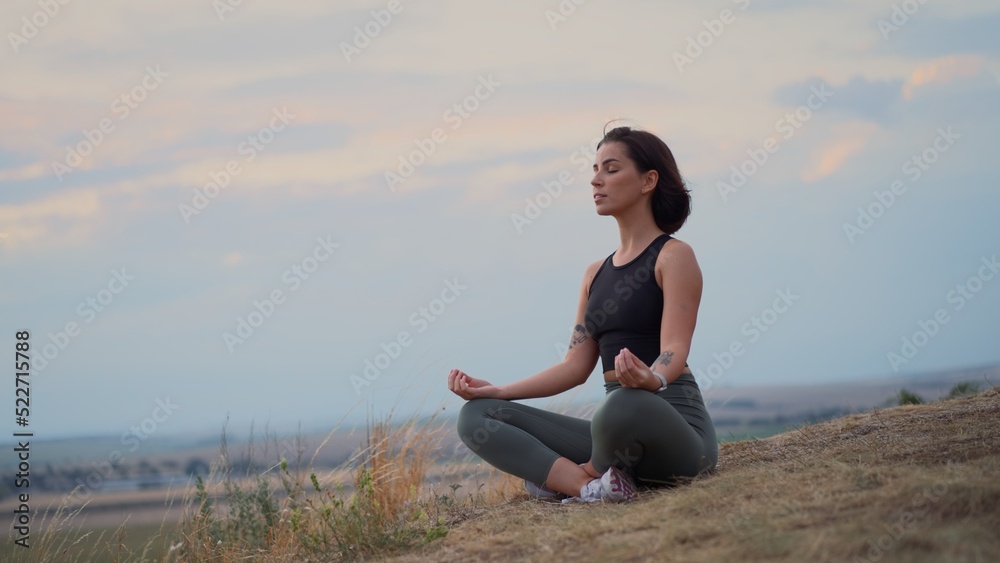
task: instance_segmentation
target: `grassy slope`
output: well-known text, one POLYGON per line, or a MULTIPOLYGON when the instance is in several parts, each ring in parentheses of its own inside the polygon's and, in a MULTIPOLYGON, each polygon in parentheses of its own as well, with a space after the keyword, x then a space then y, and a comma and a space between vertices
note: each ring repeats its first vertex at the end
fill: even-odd
POLYGON ((970 397, 917 406, 898 407, 849 416, 787 432, 767 439, 722 444, 718 473, 678 488, 645 492, 636 502, 623 505, 564 505, 520 499, 475 514, 449 530, 447 537, 396 556, 395 561, 521 560, 824 561, 1000 561, 1000 407, 1000 387, 970 397))

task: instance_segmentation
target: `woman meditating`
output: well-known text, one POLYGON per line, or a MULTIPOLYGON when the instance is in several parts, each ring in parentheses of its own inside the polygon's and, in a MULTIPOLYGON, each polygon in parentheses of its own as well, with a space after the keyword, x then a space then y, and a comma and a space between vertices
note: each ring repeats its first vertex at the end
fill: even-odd
POLYGON ((591 185, 597 214, 617 219, 621 244, 613 254, 588 266, 583 276, 573 334, 564 361, 528 378, 498 386, 454 368, 448 375, 449 389, 468 401, 461 409, 457 428, 462 441, 481 458, 498 469, 525 479, 525 487, 535 496, 566 496, 566 501, 628 501, 636 495, 636 484, 647 486, 669 485, 716 468, 718 448, 714 427, 687 361, 702 293, 702 275, 691 246, 673 237, 690 214, 690 198, 668 145, 652 133, 619 126, 607 132, 598 146, 591 185), (590 421, 520 404, 514 400, 553 396, 586 382, 600 357, 607 392, 590 421))

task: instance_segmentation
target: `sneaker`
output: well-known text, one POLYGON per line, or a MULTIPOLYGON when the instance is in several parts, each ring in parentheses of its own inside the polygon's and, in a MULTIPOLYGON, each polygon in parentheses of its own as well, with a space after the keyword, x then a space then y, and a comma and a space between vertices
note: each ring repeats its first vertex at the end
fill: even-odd
POLYGON ((611 502, 622 502, 632 500, 636 495, 636 488, 632 479, 626 472, 616 467, 611 467, 601 478, 590 481, 581 489, 581 495, 577 497, 571 497, 563 500, 562 503, 581 502, 596 502, 600 501, 611 502))

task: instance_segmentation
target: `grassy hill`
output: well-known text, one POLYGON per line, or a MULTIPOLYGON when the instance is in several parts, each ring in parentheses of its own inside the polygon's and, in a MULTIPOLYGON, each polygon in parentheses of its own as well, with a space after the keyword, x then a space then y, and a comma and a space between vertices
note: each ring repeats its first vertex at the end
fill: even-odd
POLYGON ((637 502, 621 505, 566 505, 521 499, 469 513, 466 520, 451 527, 444 538, 394 556, 391 561, 546 560, 604 561, 655 560, 698 561, 1000 561, 1000 400, 1000 387, 971 396, 928 404, 876 410, 805 427, 769 438, 722 444, 718 473, 678 488, 645 492, 637 502))

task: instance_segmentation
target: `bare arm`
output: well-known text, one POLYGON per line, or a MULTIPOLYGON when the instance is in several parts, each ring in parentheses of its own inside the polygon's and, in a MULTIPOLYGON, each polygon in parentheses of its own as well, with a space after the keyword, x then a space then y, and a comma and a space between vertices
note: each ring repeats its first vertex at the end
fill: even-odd
POLYGON ((585 317, 590 285, 601 263, 599 260, 587 267, 581 286, 575 325, 566 355, 563 361, 535 375, 501 387, 500 398, 507 399, 517 399, 546 397, 558 394, 584 383, 595 367, 599 356, 598 343, 587 333, 585 317))
POLYGON ((487 381, 474 378, 459 370, 452 370, 449 374, 449 388, 464 399, 487 397, 506 399, 521 399, 546 397, 558 394, 585 382, 596 365, 599 353, 597 343, 587 333, 585 316, 590 284, 601 262, 596 262, 587 268, 580 291, 575 326, 566 355, 563 361, 527 378, 502 386, 493 386, 487 381))
POLYGON ((701 299, 703 283, 701 271, 693 251, 688 244, 675 239, 664 250, 662 257, 662 286, 664 302, 660 333, 661 353, 650 367, 665 377, 668 384, 672 382, 683 372, 689 354, 701 299))

